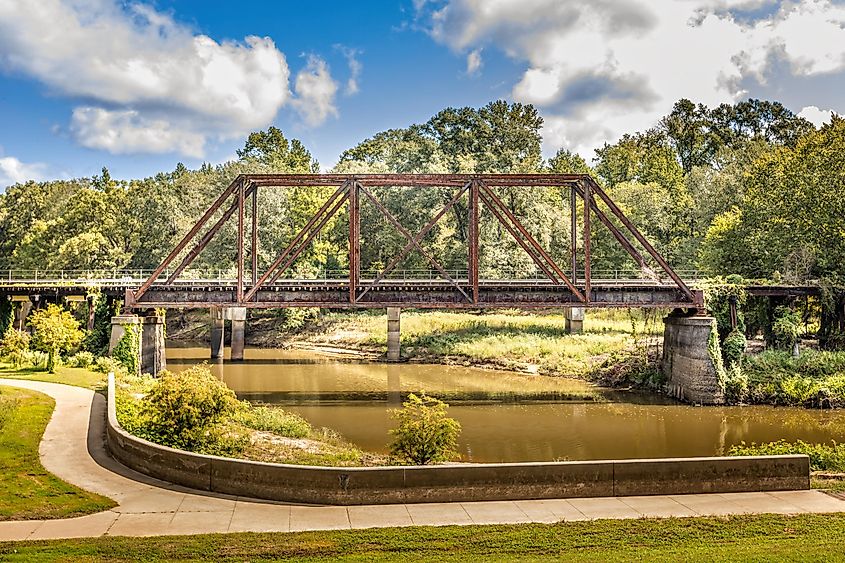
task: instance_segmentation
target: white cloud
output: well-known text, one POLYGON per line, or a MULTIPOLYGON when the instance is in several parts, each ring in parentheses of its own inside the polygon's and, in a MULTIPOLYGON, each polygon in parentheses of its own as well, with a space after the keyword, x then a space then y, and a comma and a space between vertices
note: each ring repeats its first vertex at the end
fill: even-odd
POLYGON ((207 139, 234 138, 270 124, 281 107, 291 102, 287 59, 270 37, 247 36, 242 42, 228 41, 218 42, 173 20, 171 16, 139 2, 126 4, 117 0, 39 0, 35 2, 0 0, 0 66, 36 78, 57 94, 85 100, 73 113, 72 130, 82 144, 117 152, 156 152, 175 151, 191 156, 200 155, 207 139))
POLYGON ((346 58, 350 74, 347 80, 345 90, 345 95, 353 95, 359 92, 359 82, 363 67, 362 63, 357 58, 361 53, 360 49, 351 48, 338 44, 334 46, 346 58))
POLYGON ((845 6, 829 0, 784 1, 760 0, 595 0, 589 3, 577 0, 452 0, 434 7, 423 5, 431 37, 461 54, 492 46, 527 65, 521 78, 511 87, 513 100, 538 104, 545 118, 544 135, 548 152, 564 145, 590 158, 592 149, 627 132, 651 127, 682 96, 710 105, 734 101, 748 94, 740 85, 750 77, 764 83, 774 63, 785 63, 793 75, 806 76, 845 71, 845 6))
POLYGON ((470 76, 474 76, 479 72, 481 68, 483 63, 481 55, 482 48, 478 48, 473 50, 468 53, 466 61, 466 74, 470 76))
POLYGON ((4 188, 13 184, 30 180, 42 180, 45 166, 39 163, 25 163, 14 157, 7 156, 5 157, 0 157, 0 188, 4 188))
POLYGON ((817 127, 821 127, 822 125, 831 121, 831 117, 834 112, 831 109, 823 110, 815 106, 808 106, 803 108, 798 114, 801 117, 809 121, 817 127))
POLYGON ((310 126, 318 126, 331 116, 337 116, 338 112, 334 102, 339 85, 332 79, 328 66, 324 60, 312 54, 308 59, 307 66, 298 73, 295 82, 295 90, 297 97, 292 103, 306 124, 310 126))

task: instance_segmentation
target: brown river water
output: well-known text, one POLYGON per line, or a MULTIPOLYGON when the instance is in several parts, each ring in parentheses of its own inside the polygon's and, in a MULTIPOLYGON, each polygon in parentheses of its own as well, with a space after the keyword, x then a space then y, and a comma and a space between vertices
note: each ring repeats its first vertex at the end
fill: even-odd
MULTIPOLYGON (((392 424, 388 410, 401 406, 401 399, 409 392, 423 391, 450 402, 449 414, 462 424, 459 448, 463 461, 498 462, 644 458, 721 455, 737 443, 800 439, 810 442, 845 441, 845 412, 769 406, 697 407, 676 403, 664 397, 599 389, 579 380, 464 367, 409 363, 384 364, 302 350, 246 349, 244 363, 210 362, 208 366, 244 400, 277 404, 306 418, 312 425, 332 428, 365 450, 385 453, 392 424)), ((175 372, 208 360, 209 347, 177 347, 170 344, 167 351, 168 368, 175 372)))

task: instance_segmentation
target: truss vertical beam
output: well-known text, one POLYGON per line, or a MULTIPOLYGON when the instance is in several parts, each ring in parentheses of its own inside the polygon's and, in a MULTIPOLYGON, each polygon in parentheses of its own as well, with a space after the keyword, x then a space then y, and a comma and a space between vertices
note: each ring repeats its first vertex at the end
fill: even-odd
POLYGON ((245 208, 245 182, 241 182, 239 186, 237 194, 238 200, 238 221, 237 244, 237 301, 239 304, 243 302, 244 292, 244 252, 245 208))
POLYGON ((251 250, 251 285, 255 286, 258 275, 258 205, 257 201, 258 187, 255 186, 252 193, 251 205, 252 227, 250 252, 251 250))
POLYGON ((468 282, 471 286, 473 303, 477 304, 479 300, 479 186, 477 180, 473 180, 470 185, 468 211, 468 282))
POLYGON ((570 213, 571 247, 570 252, 571 256, 572 278, 573 284, 577 284, 577 215, 576 208, 577 200, 574 186, 570 188, 570 213))
POLYGON ((360 190, 358 181, 354 181, 350 187, 348 208, 349 218, 349 255, 348 259, 349 267, 349 302, 354 304, 357 300, 358 289, 360 281, 360 190))
POLYGON ((584 183, 584 223, 583 227, 584 231, 584 282, 586 303, 590 301, 591 285, 591 219, 592 195, 589 183, 584 183))

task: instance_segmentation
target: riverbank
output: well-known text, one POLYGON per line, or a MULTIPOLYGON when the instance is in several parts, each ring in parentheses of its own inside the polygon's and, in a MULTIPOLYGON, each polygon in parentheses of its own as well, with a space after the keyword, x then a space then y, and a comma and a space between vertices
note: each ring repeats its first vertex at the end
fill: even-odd
MULTIPOLYGON (((401 358, 405 361, 501 369, 527 373, 581 378, 601 381, 611 374, 605 369, 610 360, 614 363, 636 357, 640 368, 646 368, 649 356, 654 360, 658 335, 662 334, 662 312, 639 310, 604 310, 587 312, 582 334, 567 334, 563 312, 530 312, 503 310, 480 313, 408 310, 401 313, 401 358)), ((383 311, 338 312, 327 311, 293 322, 287 312, 255 311, 248 321, 246 339, 248 345, 263 348, 303 348, 352 352, 371 358, 383 357, 386 349, 386 316, 383 311)), ((208 314, 196 311, 172 316, 168 323, 168 337, 175 340, 208 340, 208 314)), ((626 379, 615 372, 613 379, 626 379)), ((629 382, 614 381, 621 387, 629 382)))

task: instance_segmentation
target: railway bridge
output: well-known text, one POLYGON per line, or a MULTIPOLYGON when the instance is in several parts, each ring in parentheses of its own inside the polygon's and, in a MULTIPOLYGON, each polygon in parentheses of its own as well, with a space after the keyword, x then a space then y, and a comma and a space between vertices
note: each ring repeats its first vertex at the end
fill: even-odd
MULTIPOLYGON (((673 393, 694 402, 719 402, 719 384, 706 345, 714 319, 705 316, 703 295, 677 273, 591 176, 576 174, 363 174, 250 174, 236 177, 152 272, 54 273, 12 274, 0 282, 0 292, 18 303, 17 318, 22 327, 27 308, 44 296, 80 299, 80 289, 90 286, 123 299, 123 313, 113 318, 112 345, 119 341, 130 324, 140 326, 142 369, 155 373, 165 366, 162 309, 205 308, 212 310, 212 358, 222 358, 224 319, 232 319, 232 360, 243 359, 244 325, 249 308, 319 307, 337 309, 388 309, 388 360, 399 360, 400 308, 488 309, 493 308, 564 308, 570 329, 579 331, 585 310, 600 307, 660 308, 675 311, 666 320, 664 364, 673 393), (275 259, 262 262, 262 210, 259 204, 259 191, 288 189, 309 190, 326 197, 319 208, 283 247, 276 250, 275 259), (518 191, 528 198, 552 190, 569 203, 569 213, 556 222, 559 237, 569 241, 564 257, 541 244, 507 197, 518 191), (348 244, 343 268, 303 277, 294 266, 333 219, 345 227, 348 244), (483 219, 493 224, 503 238, 526 254, 534 267, 504 279, 499 269, 493 276, 479 266, 485 247, 479 242, 483 219), (370 244, 362 231, 361 208, 365 205, 404 242, 400 250, 377 268, 361 263, 362 245, 370 244), (426 236, 450 213, 460 217, 465 226, 463 265, 445 264, 426 247, 426 236), (443 204, 422 226, 411 231, 402 213, 391 209, 390 196, 399 190, 436 190, 443 204), (593 231, 604 228, 631 259, 632 267, 624 273, 593 272, 593 231), (233 222, 232 268, 215 276, 191 268, 195 260, 233 222), (402 265, 413 252, 423 257, 429 270, 401 270, 402 265)), ((807 288, 784 288, 767 290, 803 295, 807 288)))

